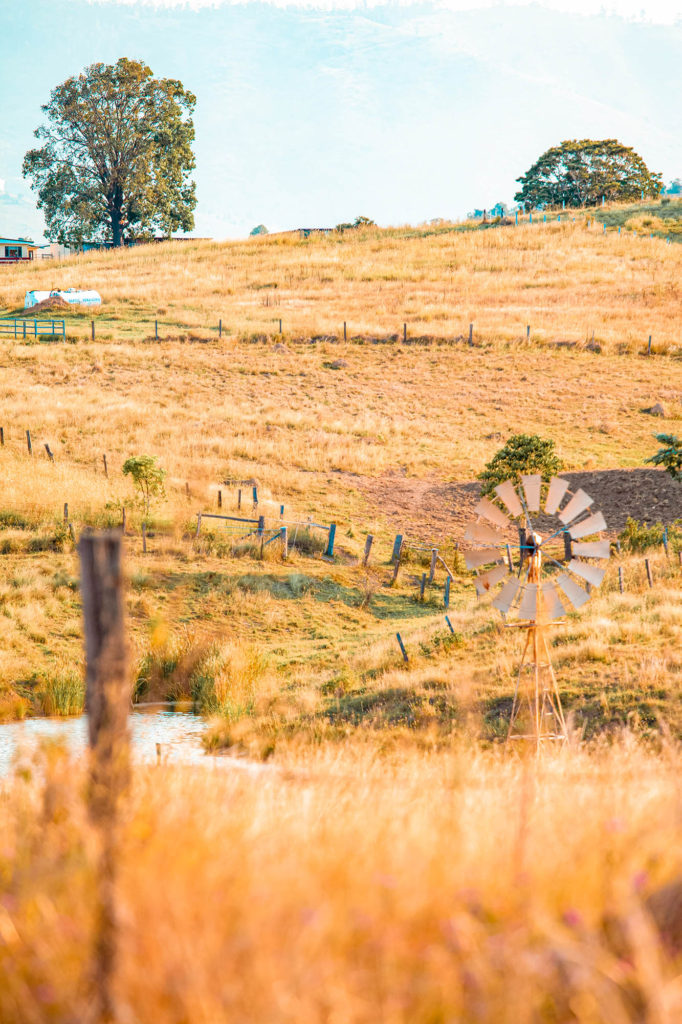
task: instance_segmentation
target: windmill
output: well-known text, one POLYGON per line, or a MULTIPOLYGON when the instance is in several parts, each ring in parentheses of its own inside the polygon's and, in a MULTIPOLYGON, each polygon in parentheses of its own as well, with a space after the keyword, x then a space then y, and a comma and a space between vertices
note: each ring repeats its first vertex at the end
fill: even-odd
POLYGON ((466 567, 476 571, 475 585, 478 597, 494 592, 493 604, 511 626, 527 631, 515 689, 507 739, 533 739, 538 748, 545 739, 566 740, 567 730, 547 636, 549 625, 558 623, 568 610, 581 608, 589 599, 592 588, 601 585, 610 551, 609 540, 601 536, 607 527, 602 512, 593 510, 594 501, 583 489, 572 491, 567 480, 554 476, 544 485, 540 474, 521 475, 519 485, 510 479, 496 486, 490 497, 482 497, 475 509, 476 519, 467 526, 464 537, 471 547, 465 552, 466 567), (512 537, 516 527, 518 542, 512 537))

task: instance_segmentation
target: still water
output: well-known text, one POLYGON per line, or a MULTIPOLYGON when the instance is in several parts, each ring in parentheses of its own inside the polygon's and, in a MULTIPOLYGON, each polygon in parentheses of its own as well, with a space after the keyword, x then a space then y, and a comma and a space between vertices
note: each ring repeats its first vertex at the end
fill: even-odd
MULTIPOLYGON (((189 711, 178 711, 162 705, 150 705, 133 709, 129 717, 133 756, 136 761, 154 762, 157 758, 157 743, 161 743, 161 755, 164 762, 189 763, 208 762, 200 740, 207 724, 204 718, 189 711)), ((59 739, 64 742, 71 753, 77 755, 85 751, 87 744, 87 717, 85 715, 75 718, 35 718, 0 726, 0 777, 8 774, 17 755, 29 757, 43 739, 59 739)))

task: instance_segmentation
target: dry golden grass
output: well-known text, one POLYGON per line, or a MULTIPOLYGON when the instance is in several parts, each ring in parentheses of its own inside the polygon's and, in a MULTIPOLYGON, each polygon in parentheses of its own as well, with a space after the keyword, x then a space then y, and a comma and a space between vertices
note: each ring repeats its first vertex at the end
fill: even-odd
MULTIPOLYGON (((356 742, 341 748, 296 752, 255 774, 225 762, 213 769, 139 768, 124 819, 117 894, 120 951, 116 979, 116 1020, 170 1024, 216 1024, 236 1020, 267 1024, 383 1024, 446 1021, 516 1024, 556 1021, 583 1024, 675 1024, 682 1013, 679 967, 680 922, 669 902, 664 946, 646 906, 647 897, 680 874, 680 753, 670 745, 653 757, 627 736, 612 749, 554 752, 535 762, 456 745, 446 752, 404 750, 378 759, 375 744, 356 742)), ((83 812, 83 772, 52 752, 47 772, 20 770, 1 801, 0 1019, 15 1023, 89 1021, 92 1004, 96 843, 83 812)))
MULTIPOLYGON (((495 343, 518 342, 530 324, 534 344, 594 341, 613 352, 640 350, 651 333, 656 351, 680 347, 679 307, 682 249, 660 238, 602 233, 602 226, 578 213, 577 220, 474 231, 453 224, 437 228, 372 229, 302 240, 296 235, 262 236, 238 243, 193 242, 146 246, 124 252, 91 253, 63 262, 1 268, 0 301, 8 309, 21 308, 26 290, 60 287, 98 288, 105 304, 96 316, 98 336, 108 339, 153 338, 156 319, 161 337, 216 337, 219 318, 231 337, 274 336, 281 317, 286 338, 342 334, 344 320, 350 336, 400 335, 405 322, 412 337, 463 338, 473 321, 477 339, 495 343)), ((81 338, 88 335, 91 311, 70 318, 70 332, 81 338)))

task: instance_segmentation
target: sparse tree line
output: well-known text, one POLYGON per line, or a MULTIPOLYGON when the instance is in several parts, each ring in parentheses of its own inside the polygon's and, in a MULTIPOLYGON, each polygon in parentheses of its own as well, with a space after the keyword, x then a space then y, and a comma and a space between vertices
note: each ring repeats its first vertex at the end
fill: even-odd
MULTIPOLYGON (((57 86, 42 109, 46 122, 33 132, 43 145, 26 152, 22 170, 37 193, 37 207, 44 212, 47 238, 65 244, 80 244, 86 239, 121 246, 132 240, 193 230, 197 188, 189 176, 195 167, 193 114, 196 98, 178 79, 157 79, 145 62, 121 58, 114 65, 94 64, 57 86)), ((650 171, 638 153, 614 139, 565 141, 543 153, 518 181, 520 186, 514 198, 522 209, 590 207, 606 202, 658 197, 664 190, 661 174, 650 171)), ((354 222, 337 223, 335 231, 343 232, 374 225, 373 219, 359 215, 354 222)), ((488 211, 475 210, 473 216, 505 217, 509 211, 505 203, 498 203, 488 211)), ((682 194, 682 181, 675 179, 667 192, 672 195, 682 194)), ((268 234, 262 223, 252 230, 251 235, 268 234)))

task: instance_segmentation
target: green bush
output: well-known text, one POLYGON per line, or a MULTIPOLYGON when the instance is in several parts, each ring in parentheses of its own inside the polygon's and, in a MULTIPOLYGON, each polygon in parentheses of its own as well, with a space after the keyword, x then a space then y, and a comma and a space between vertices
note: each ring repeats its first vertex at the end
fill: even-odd
MULTIPOLYGON (((650 526, 646 521, 638 521, 629 516, 623 531, 618 535, 622 550, 633 553, 640 553, 655 547, 661 547, 663 543, 664 525, 660 521, 650 526)), ((668 542, 672 550, 682 550, 682 520, 678 519, 668 526, 668 542)))
POLYGON ((682 440, 675 436, 661 433, 654 435, 656 439, 663 447, 650 458, 646 459, 646 463, 663 467, 673 480, 682 481, 682 440))
POLYGON ((491 494, 496 486, 508 479, 518 485, 522 474, 540 473, 545 482, 562 470, 563 464, 555 452, 555 442, 550 439, 543 439, 537 435, 519 434, 511 437, 486 465, 477 478, 482 481, 482 494, 486 495, 491 494))

